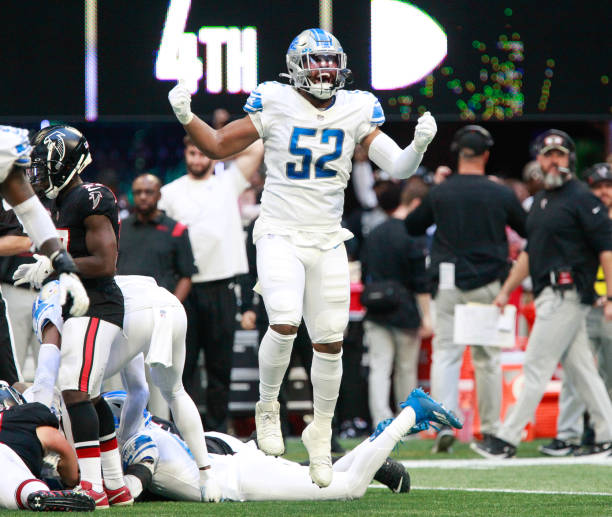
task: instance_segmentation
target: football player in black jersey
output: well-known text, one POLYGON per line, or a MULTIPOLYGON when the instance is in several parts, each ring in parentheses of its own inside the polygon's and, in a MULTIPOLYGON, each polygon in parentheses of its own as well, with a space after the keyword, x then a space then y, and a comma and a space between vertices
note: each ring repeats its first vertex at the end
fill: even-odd
MULTIPOLYGON (((31 162, 26 172, 34 191, 56 201, 52 216, 64 245, 72 254, 79 269, 79 274, 90 300, 89 310, 82 318, 64 314, 60 364, 58 380, 70 419, 81 475, 80 487, 95 498, 98 508, 106 508, 109 504, 120 505, 132 504, 133 500, 123 481, 112 413, 105 401, 99 397, 101 385, 113 340, 121 331, 124 313, 123 296, 114 279, 118 250, 119 228, 118 206, 114 195, 105 185, 83 182, 79 174, 92 161, 88 142, 78 130, 69 126, 61 125, 43 128, 33 136, 31 162)), ((36 264, 20 266, 15 275, 37 286, 41 285, 49 274, 48 261, 43 257, 38 257, 36 264)), ((55 361, 48 361, 48 374, 54 377, 60 352, 55 361)))
POLYGON ((40 479, 43 456, 49 452, 56 452, 60 458, 56 468, 65 486, 73 487, 77 484, 79 477, 77 459, 74 451, 63 435, 58 429, 59 425, 57 418, 46 406, 38 402, 26 403, 22 396, 4 381, 0 381, 0 462, 2 469, 0 476, 0 508, 15 509, 29 509, 39 511, 94 511, 96 502, 87 494, 79 491, 65 490, 53 491, 40 479))
MULTIPOLYGON (((48 214, 34 193, 24 174, 24 167, 30 164, 31 147, 27 130, 8 126, 0 126, 0 196, 10 204, 18 218, 39 252, 50 257, 49 262, 61 279, 64 300, 69 293, 73 302, 71 309, 72 315, 81 315, 86 312, 88 305, 87 295, 75 273, 77 269, 70 255, 62 248, 55 228, 48 214)), ((3 342, 0 346, 4 348, 1 355, 3 359, 2 370, 14 381, 18 376, 11 348, 10 342, 3 342)))

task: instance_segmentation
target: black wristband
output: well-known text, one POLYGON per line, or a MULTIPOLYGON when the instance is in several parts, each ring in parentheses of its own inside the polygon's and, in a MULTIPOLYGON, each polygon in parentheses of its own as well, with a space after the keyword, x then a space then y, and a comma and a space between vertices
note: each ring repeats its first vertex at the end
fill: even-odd
POLYGON ((612 296, 608 296, 606 297, 607 301, 612 301, 612 296))
POLYGON ((50 257, 52 265, 55 271, 58 275, 62 273, 78 273, 77 267, 72 257, 67 251, 62 249, 55 252, 50 257))

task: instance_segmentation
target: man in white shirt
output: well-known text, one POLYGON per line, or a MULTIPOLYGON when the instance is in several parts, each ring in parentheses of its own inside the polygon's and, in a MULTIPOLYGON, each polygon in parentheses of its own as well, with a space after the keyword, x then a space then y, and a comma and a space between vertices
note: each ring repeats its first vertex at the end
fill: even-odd
POLYGON ((238 197, 250 184, 248 180, 259 167, 263 152, 262 143, 257 143, 231 161, 223 168, 202 153, 187 135, 184 139, 187 174, 163 187, 159 206, 170 217, 188 226, 190 239, 198 273, 192 276, 192 288, 185 304, 188 317, 187 348, 183 378, 188 392, 193 396, 197 390, 192 385, 198 362, 199 350, 204 350, 207 378, 206 403, 206 427, 211 430, 226 431, 231 368, 237 307, 234 289, 234 276, 248 272, 244 235, 239 214, 238 197))
POLYGON ((241 151, 260 139, 264 142, 266 174, 260 215, 255 225, 253 239, 256 244, 259 281, 270 324, 259 348, 260 400, 256 406, 257 443, 262 451, 270 455, 281 455, 285 449, 280 428, 278 393, 289 362, 297 329, 303 316, 314 348, 311 372, 314 418, 301 435, 309 454, 311 479, 320 487, 328 487, 332 480, 331 445, 331 426, 342 375, 342 335, 348 322, 350 291, 348 261, 344 243, 353 234, 339 226, 343 210, 344 193, 352 167, 351 161, 356 145, 361 143, 369 158, 382 169, 399 178, 405 178, 414 173, 436 131, 435 121, 428 111, 418 120, 413 143, 402 149, 378 128, 386 120, 379 101, 369 92, 341 89, 352 74, 346 67, 346 55, 335 37, 320 28, 304 30, 291 43, 286 55, 289 83, 265 82, 252 91, 244 107, 247 115, 216 130, 191 113, 191 93, 181 82, 170 92, 169 99, 176 116, 198 147, 209 157, 221 159, 241 151))

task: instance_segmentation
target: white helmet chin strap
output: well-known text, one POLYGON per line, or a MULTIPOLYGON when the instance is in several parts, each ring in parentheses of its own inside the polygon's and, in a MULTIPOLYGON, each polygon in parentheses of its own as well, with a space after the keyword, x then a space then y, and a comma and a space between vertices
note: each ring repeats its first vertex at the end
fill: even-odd
POLYGON ((45 194, 48 199, 55 199, 58 195, 61 190, 71 181, 75 174, 80 174, 84 168, 92 162, 91 153, 82 156, 77 164, 73 169, 71 173, 66 179, 61 186, 53 186, 51 176, 49 179, 50 186, 45 190, 45 194))

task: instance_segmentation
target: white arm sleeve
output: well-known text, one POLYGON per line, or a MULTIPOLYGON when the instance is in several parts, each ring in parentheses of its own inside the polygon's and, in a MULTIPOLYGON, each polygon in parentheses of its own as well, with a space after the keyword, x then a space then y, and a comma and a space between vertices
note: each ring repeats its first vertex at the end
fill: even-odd
POLYGON ((50 216, 37 197, 34 195, 21 203, 13 207, 15 213, 20 222, 37 249, 40 249, 41 245, 50 239, 58 238, 58 234, 50 216))
POLYGON ((392 176, 399 179, 404 179, 409 177, 415 173, 423 158, 423 154, 416 151, 412 143, 403 150, 386 134, 380 132, 369 145, 368 156, 378 167, 387 172, 392 176))

